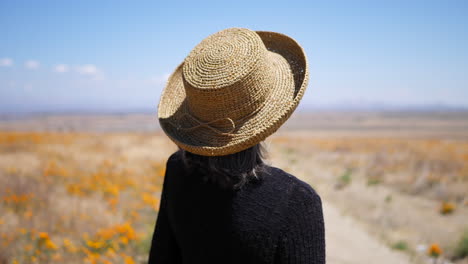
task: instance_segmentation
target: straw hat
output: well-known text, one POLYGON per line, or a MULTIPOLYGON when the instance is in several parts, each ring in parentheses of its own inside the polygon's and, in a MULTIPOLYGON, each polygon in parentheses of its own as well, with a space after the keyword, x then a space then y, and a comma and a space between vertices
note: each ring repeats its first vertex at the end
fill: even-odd
POLYGON ((257 144, 276 131, 290 116, 296 108, 308 84, 308 66, 306 56, 301 46, 293 39, 280 33, 261 31, 254 31, 243 28, 229 28, 211 35, 200 42, 170 76, 161 96, 158 108, 158 116, 161 127, 173 142, 181 148, 195 154, 206 156, 222 156, 242 151, 257 144))

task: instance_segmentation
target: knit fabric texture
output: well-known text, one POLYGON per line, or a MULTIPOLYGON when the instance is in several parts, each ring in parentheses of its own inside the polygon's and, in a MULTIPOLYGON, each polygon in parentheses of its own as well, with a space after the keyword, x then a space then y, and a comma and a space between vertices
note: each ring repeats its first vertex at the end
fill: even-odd
POLYGON ((311 186, 292 175, 278 168, 267 166, 261 181, 249 183, 241 189, 234 192, 224 191, 213 185, 204 182, 195 175, 188 175, 179 156, 173 153, 167 162, 160 207, 152 239, 148 262, 149 264, 182 263, 186 264, 199 263, 299 263, 321 264, 325 262, 325 230, 321 198, 311 186))

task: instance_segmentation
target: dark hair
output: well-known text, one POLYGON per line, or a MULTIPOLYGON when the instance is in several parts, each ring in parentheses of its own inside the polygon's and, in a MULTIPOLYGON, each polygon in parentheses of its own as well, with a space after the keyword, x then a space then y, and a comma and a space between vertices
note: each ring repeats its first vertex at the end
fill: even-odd
POLYGON ((202 156, 180 149, 179 150, 183 163, 188 171, 190 173, 199 172, 204 182, 211 183, 225 190, 236 190, 240 189, 249 182, 257 182, 261 181, 262 172, 266 172, 266 165, 263 160, 266 156, 266 150, 262 143, 261 143, 239 152, 233 154, 222 156, 202 156))

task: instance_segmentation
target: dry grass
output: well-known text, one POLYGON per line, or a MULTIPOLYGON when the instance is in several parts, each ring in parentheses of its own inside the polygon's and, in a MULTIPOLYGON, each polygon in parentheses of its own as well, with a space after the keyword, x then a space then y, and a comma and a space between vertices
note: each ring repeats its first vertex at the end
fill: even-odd
MULTIPOLYGON (((145 263, 157 213, 166 157, 175 150, 175 146, 159 133, 64 133, 0 132, 0 263, 145 263)), ((303 137, 284 133, 268 139, 273 163, 311 183, 323 197, 368 225, 369 231, 388 240, 389 246, 403 240, 408 252, 414 252, 419 244, 439 243, 446 257, 450 257, 451 243, 455 243, 466 225, 468 178, 468 142, 463 140, 380 138, 303 137)))
POLYGON ((159 197, 165 168, 164 157, 174 148, 158 136, 134 135, 119 135, 40 133, 0 133, 0 228, 0 263, 46 263, 57 262, 76 263, 137 263, 144 262, 148 252, 150 237, 159 205, 159 197))
POLYGON ((276 136, 273 142, 295 151, 299 151, 304 157, 312 157, 319 159, 321 163, 333 166, 337 174, 347 170, 357 174, 364 175, 366 181, 369 185, 384 184, 405 193, 421 196, 442 201, 452 201, 458 204, 468 204, 467 196, 468 184, 468 141, 432 139, 367 138, 317 138, 282 136, 276 136))
POLYGON ((338 206, 344 214, 350 215, 359 220, 368 231, 390 246, 402 240, 407 243, 407 252, 413 255, 415 261, 425 263, 427 256, 426 251, 419 250, 435 243, 439 244, 443 251, 441 258, 453 258, 456 244, 468 224, 468 142, 464 140, 373 137, 319 137, 295 133, 283 133, 272 138, 271 147, 274 164, 282 167, 312 184, 326 200, 338 206))

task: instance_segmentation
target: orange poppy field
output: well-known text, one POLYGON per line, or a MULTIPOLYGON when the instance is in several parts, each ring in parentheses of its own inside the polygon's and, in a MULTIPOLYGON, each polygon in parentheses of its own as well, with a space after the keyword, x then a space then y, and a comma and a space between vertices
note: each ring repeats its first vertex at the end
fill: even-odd
POLYGON ((171 146, 159 136, 127 135, 100 135, 60 133, 47 133, 1 132, 0 137, 1 174, 0 181, 0 197, 2 201, 0 208, 0 263, 138 263, 143 262, 149 249, 150 237, 156 218, 165 168, 165 162, 162 155, 152 155, 167 149, 166 155, 171 146), (134 151, 126 147, 131 145, 135 146, 134 151), (137 149, 144 146, 145 150, 141 151, 137 149), (127 145, 122 145, 123 140, 127 141, 127 145))

